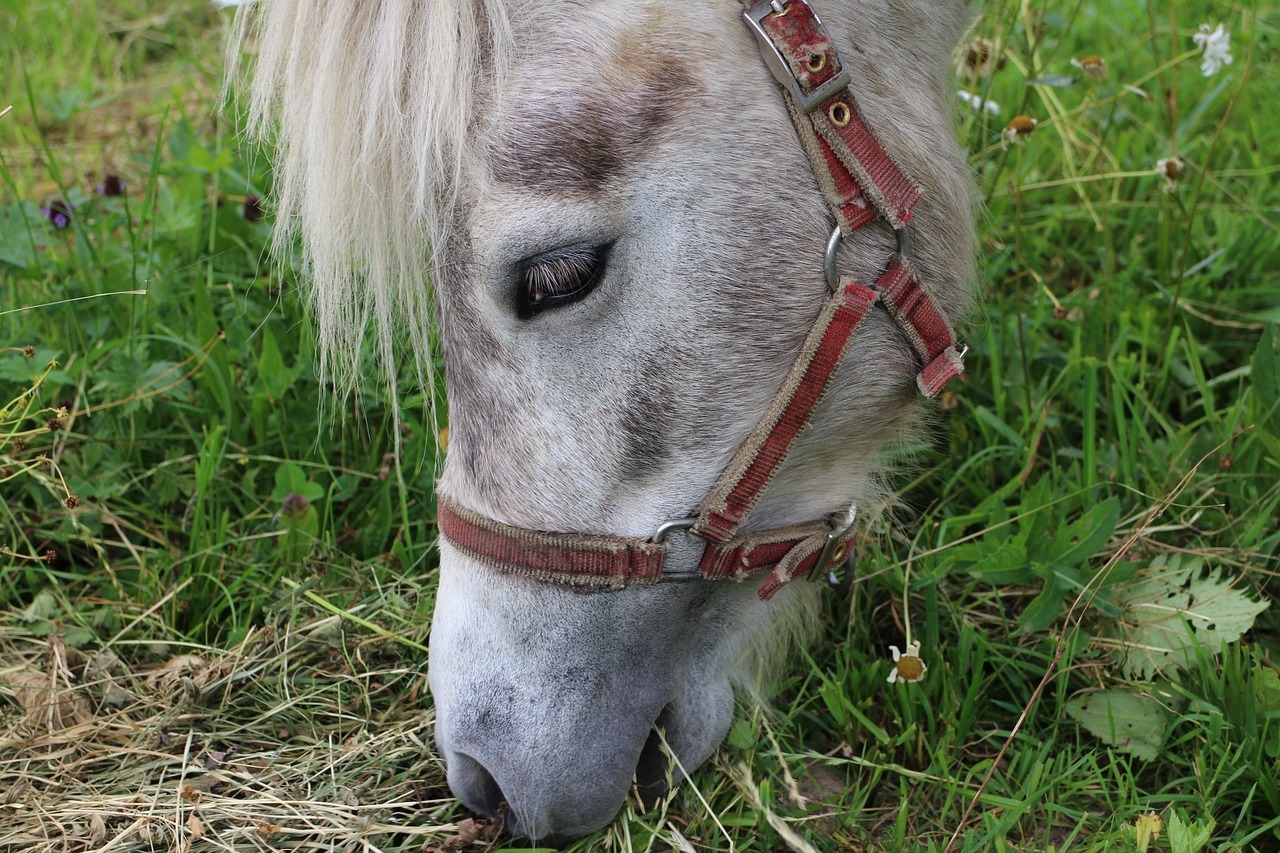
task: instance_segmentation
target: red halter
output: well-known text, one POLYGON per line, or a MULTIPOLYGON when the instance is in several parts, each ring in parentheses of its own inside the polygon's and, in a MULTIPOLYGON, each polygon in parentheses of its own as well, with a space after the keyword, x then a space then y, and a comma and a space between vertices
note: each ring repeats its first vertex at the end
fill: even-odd
POLYGON ((827 248, 827 277, 831 294, 773 404, 741 446, 693 518, 667 522, 650 538, 603 534, 538 532, 510 526, 482 516, 439 494, 437 523, 442 534, 461 552, 497 570, 583 590, 605 590, 660 582, 743 577, 768 571, 758 593, 764 601, 797 575, 836 577, 830 572, 848 557, 855 533, 852 513, 780 528, 742 530, 742 525, 823 396, 862 320, 877 303, 883 306, 909 339, 924 365, 916 379, 921 392, 931 398, 964 369, 949 322, 923 289, 906 258, 906 228, 921 191, 902 173, 860 117, 852 91, 850 76, 820 19, 805 0, 774 0, 755 4, 743 16, 760 43, 762 56, 786 93, 790 114, 838 225, 827 248), (882 217, 895 230, 900 249, 874 286, 866 286, 835 274, 835 253, 840 239, 882 217), (668 533, 678 529, 707 542, 697 569, 682 571, 667 569, 668 533))

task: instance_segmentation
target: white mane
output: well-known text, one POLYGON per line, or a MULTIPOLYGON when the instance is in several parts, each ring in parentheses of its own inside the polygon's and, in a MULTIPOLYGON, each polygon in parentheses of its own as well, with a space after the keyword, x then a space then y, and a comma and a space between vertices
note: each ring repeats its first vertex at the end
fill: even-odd
POLYGON ((476 93, 499 71, 498 58, 509 55, 511 9, 508 0, 322 0, 262 0, 238 13, 230 67, 238 67, 240 49, 251 32, 257 53, 247 97, 251 131, 277 145, 275 192, 277 248, 286 247, 299 235, 310 284, 308 294, 317 329, 321 377, 348 391, 356 381, 367 332, 372 328, 376 358, 394 384, 396 339, 401 334, 411 344, 419 370, 430 370, 430 314, 431 246, 441 241, 464 160, 476 93))

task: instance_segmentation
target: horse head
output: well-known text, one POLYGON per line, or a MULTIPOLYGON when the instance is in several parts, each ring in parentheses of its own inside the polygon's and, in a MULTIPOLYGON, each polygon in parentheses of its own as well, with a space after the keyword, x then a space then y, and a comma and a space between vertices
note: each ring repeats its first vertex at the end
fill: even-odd
POLYGON ((452 789, 472 810, 505 818, 512 831, 541 840, 579 837, 610 822, 635 784, 646 797, 662 790, 669 754, 688 772, 715 751, 733 720, 735 684, 754 683, 761 653, 777 652, 812 608, 819 585, 785 580, 825 568, 852 508, 873 499, 885 452, 917 423, 925 354, 902 305, 871 289, 849 336, 739 518, 715 546, 706 532, 709 496, 737 488, 727 472, 757 464, 762 423, 788 419, 787 391, 847 284, 881 282, 910 234, 909 269, 943 323, 966 310, 973 252, 971 200, 966 164, 951 134, 950 52, 969 19, 964 0, 818 0, 831 45, 798 55, 800 88, 787 95, 787 72, 769 68, 753 31, 804 5, 797 0, 761 4, 750 27, 736 2, 489 0, 262 0, 253 102, 254 115, 278 121, 280 222, 300 231, 326 368, 339 373, 369 345, 394 369, 398 329, 425 366, 434 334, 443 348, 451 438, 439 486, 445 531, 429 664, 438 744, 452 789), (907 211, 876 193, 877 168, 850 167, 862 191, 841 215, 820 137, 861 123, 915 194, 907 211), (848 72, 846 112, 819 104, 825 131, 796 134, 813 107, 795 99, 828 78, 827 61, 848 72), (766 560, 763 533, 799 530, 766 560), (825 269, 834 211, 846 236, 830 242, 835 279, 825 269))

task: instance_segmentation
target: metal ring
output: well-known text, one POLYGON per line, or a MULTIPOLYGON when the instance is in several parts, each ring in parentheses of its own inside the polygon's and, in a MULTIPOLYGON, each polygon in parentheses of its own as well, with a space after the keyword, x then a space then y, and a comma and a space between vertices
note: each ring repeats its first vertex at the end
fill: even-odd
POLYGON ((910 254, 910 236, 905 223, 902 226, 894 229, 894 233, 897 244, 897 251, 898 255, 905 258, 910 254))
POLYGON ((697 520, 697 516, 688 518, 673 520, 665 522, 658 527, 654 533, 651 540, 655 544, 660 544, 665 541, 668 534, 672 532, 687 530, 693 527, 697 520))
POLYGON ((837 266, 837 253, 842 240, 842 232, 841 227, 837 225, 830 236, 827 244, 824 265, 826 280, 830 290, 834 293, 839 292, 840 287, 837 266))

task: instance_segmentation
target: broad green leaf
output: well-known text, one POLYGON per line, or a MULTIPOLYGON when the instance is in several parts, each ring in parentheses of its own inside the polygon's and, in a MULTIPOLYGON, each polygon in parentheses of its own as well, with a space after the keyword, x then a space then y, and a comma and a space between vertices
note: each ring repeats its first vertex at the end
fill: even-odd
POLYGON ((1146 760, 1154 760, 1168 733, 1168 716, 1158 701, 1144 693, 1126 688, 1087 693, 1069 700, 1066 706, 1067 714, 1104 742, 1146 760))
POLYGON ((1171 853, 1199 853, 1209 842, 1212 836, 1215 824, 1211 817, 1204 823, 1194 820, 1184 821, 1180 811, 1175 811, 1170 815, 1167 825, 1167 837, 1170 845, 1171 853))
POLYGON ((1259 665, 1254 674, 1253 684, 1259 710, 1265 712, 1280 711, 1280 673, 1266 666, 1259 665))
POLYGON ((1110 598, 1125 611, 1104 633, 1116 640, 1120 662, 1127 676, 1148 680, 1157 672, 1186 665, 1194 656, 1197 645, 1216 655, 1229 643, 1237 640, 1251 628, 1257 616, 1267 608, 1268 602, 1255 602, 1224 577, 1219 569, 1206 569, 1202 559, 1180 559, 1176 556, 1155 563, 1130 582, 1110 589, 1110 598))
POLYGON ((1064 586, 1056 574, 1051 573, 1046 577, 1043 589, 1024 610, 1019 619, 1019 632, 1026 634, 1047 629, 1057 619, 1062 610, 1065 591, 1064 586))
POLYGON ((737 749, 746 750, 755 745, 756 739, 755 733, 753 727, 749 721, 745 720, 739 720, 732 725, 728 736, 728 740, 731 745, 737 749))
POLYGON ((1097 553, 1104 547, 1113 534, 1119 518, 1119 501, 1114 497, 1094 506, 1079 519, 1058 535, 1069 544, 1071 539, 1077 540, 1072 544, 1064 545, 1065 550, 1056 560, 1070 566, 1077 566, 1097 553))
POLYGON ((1255 417, 1260 423, 1265 424, 1272 433, 1280 434, 1280 380, 1277 375, 1278 371, 1273 329, 1269 324, 1264 329, 1257 346, 1251 364, 1251 378, 1256 406, 1255 417))
POLYGON ((996 585, 1024 583, 1032 579, 1033 575, 1029 567, 1026 548, 1019 543, 1007 541, 994 548, 982 547, 985 543, 976 543, 966 546, 964 555, 956 553, 956 560, 977 558, 968 571, 972 576, 986 583, 996 585))
POLYGON ((46 621, 52 618, 61 612, 61 605, 56 595, 50 589, 42 589, 34 598, 29 606, 19 613, 24 622, 46 621))
POLYGON ((278 401, 283 398, 295 379, 293 372, 287 369, 276 338, 269 328, 263 327, 261 351, 257 364, 259 377, 271 398, 278 401))

